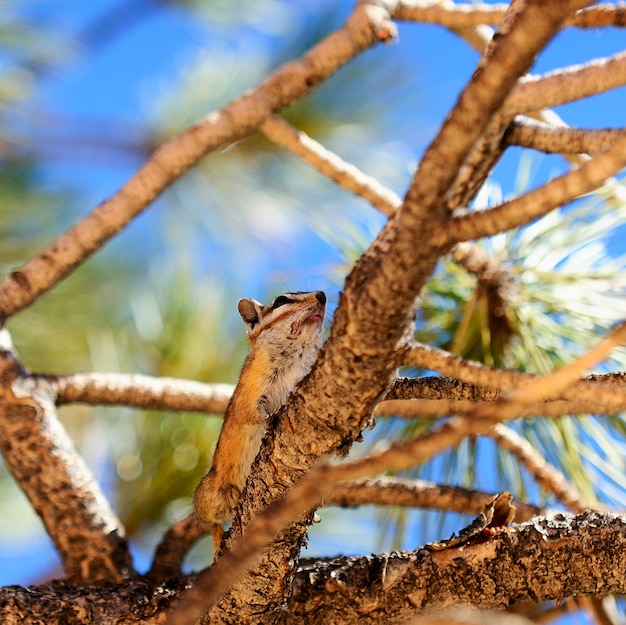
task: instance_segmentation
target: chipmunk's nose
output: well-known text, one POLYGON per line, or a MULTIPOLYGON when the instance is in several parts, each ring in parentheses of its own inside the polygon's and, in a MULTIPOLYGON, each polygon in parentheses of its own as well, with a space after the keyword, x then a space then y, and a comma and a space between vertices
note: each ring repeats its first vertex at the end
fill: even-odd
POLYGON ((316 293, 316 297, 319 303, 323 305, 326 303, 326 296, 324 292, 322 291, 317 291, 316 293))

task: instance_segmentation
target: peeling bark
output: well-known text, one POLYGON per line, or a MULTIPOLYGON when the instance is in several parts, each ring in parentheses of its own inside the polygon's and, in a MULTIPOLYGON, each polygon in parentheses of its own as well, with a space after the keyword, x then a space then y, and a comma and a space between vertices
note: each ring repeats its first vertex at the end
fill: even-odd
MULTIPOLYGON (((467 604, 486 609, 500 609, 530 601, 534 603, 587 593, 599 597, 626 593, 626 518, 613 514, 587 512, 576 516, 558 514, 550 518, 540 518, 505 529, 486 538, 485 542, 433 552, 423 548, 414 551, 353 558, 342 557, 306 563, 294 576, 294 592, 279 621, 284 625, 318 625, 324 623, 379 625, 401 622, 410 617, 435 612, 447 606, 467 604)), ((166 580, 130 580, 121 584, 84 586, 58 581, 31 588, 8 587, 0 589, 0 619, 8 625, 53 625, 107 623, 158 625, 164 623, 168 609, 197 579, 192 575, 166 580)))
POLYGON ((437 552, 422 549, 411 553, 396 553, 365 558, 339 558, 323 563, 316 563, 298 573, 289 611, 281 621, 284 625, 327 622, 380 624, 399 621, 415 614, 461 604, 469 604, 482 609, 501 609, 527 601, 535 603, 585 593, 598 595, 623 594, 626 590, 626 549, 623 537, 626 530, 626 519, 616 515, 588 512, 578 516, 560 515, 550 518, 539 518, 511 529, 505 529, 483 543, 437 552))

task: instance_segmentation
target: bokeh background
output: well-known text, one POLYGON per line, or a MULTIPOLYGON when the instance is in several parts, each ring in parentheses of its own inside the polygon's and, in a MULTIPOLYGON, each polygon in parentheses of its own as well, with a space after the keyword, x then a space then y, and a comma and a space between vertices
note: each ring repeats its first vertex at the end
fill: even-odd
MULTIPOLYGON (((0 8, 0 257, 3 275, 20 265, 121 186, 160 143, 263 80, 282 63, 297 56, 344 21, 352 6, 352 1, 305 0, 71 0, 61 3, 38 0, 4 0, 0 8)), ((345 275, 385 222, 381 215, 258 134, 203 159, 127 228, 54 290, 7 324, 26 367, 39 372, 108 371, 174 376, 210 382, 235 382, 245 354, 245 340, 235 301, 244 295, 266 300, 285 290, 327 290, 331 314, 345 275)), ((617 179, 598 192, 524 229, 483 243, 515 276, 515 297, 506 302, 507 331, 496 343, 485 334, 489 304, 476 290, 476 279, 450 261, 443 261, 429 284, 416 328, 417 338, 489 364, 545 373, 593 344, 609 327, 624 317, 624 190, 617 179)), ((399 23, 399 42, 375 47, 347 65, 309 97, 284 111, 286 119, 403 196, 418 160, 476 66, 478 56, 464 41, 438 26, 399 23)), ((62 418, 127 528, 138 569, 146 570, 154 547, 165 529, 189 510, 193 489, 208 465, 221 422, 219 417, 70 405, 59 410, 62 418)), ((625 422, 619 417, 523 422, 514 425, 590 499, 624 507, 625 422)), ((362 554, 383 549, 412 548, 460 529, 468 519, 436 512, 325 509, 311 533, 308 555, 362 554)), ((61 575, 59 560, 36 515, 4 467, 0 464, 0 584, 30 584, 61 575)), ((506 453, 479 437, 410 473, 423 478, 495 491, 507 488, 535 503, 557 506, 506 453)), ((510 149, 475 202, 485 207, 541 183, 570 168, 564 158, 510 149)), ((590 30, 566 29, 541 56, 534 71, 542 72, 623 50, 626 34, 619 29, 590 30)), ((583 127, 626 126, 623 89, 557 109, 566 123, 583 127)), ((384 419, 353 452, 360 453, 385 440, 419 432, 427 423, 384 419)), ((190 554, 188 568, 198 568, 210 562, 210 546, 203 542, 190 554)), ((626 370, 626 355, 618 350, 604 368, 626 370)))

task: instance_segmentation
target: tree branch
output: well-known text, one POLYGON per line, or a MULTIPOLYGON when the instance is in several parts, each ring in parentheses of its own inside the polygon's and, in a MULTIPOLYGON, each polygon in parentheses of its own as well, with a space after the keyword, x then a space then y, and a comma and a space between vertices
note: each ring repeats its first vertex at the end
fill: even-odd
MULTIPOLYGON (((430 483, 420 480, 411 480, 394 477, 369 478, 336 484, 324 501, 325 506, 334 505, 345 507, 352 507, 364 505, 389 506, 399 506, 452 511, 464 514, 479 514, 494 497, 494 493, 487 493, 464 488, 430 483)), ((176 523, 172 527, 163 537, 157 548, 152 566, 148 575, 152 579, 167 579, 181 574, 183 561, 192 545, 209 531, 191 514, 176 523)), ((515 521, 522 522, 546 513, 545 509, 523 502, 515 501, 516 512, 515 521)))
MULTIPOLYGON (((510 19, 503 26, 437 137, 424 156, 402 207, 394 213, 368 251, 356 265, 347 280, 334 318, 331 334, 315 367, 277 418, 276 427, 272 427, 249 478, 229 540, 234 541, 246 526, 246 541, 257 540, 259 533, 250 530, 254 515, 270 501, 281 494, 321 456, 347 449, 368 421, 375 405, 385 392, 400 355, 397 349, 406 339, 418 295, 447 243, 442 237, 448 216, 445 206, 445 197, 464 159, 521 74, 528 70, 536 54, 556 31, 569 12, 584 2, 530 2, 514 3, 510 19), (333 412, 328 412, 328 397, 333 397, 333 412)), ((213 623, 227 622, 228 613, 255 620, 271 619, 288 595, 285 581, 297 559, 307 527, 305 519, 281 532, 269 556, 265 555, 253 571, 232 589, 206 617, 213 623), (273 597, 260 614, 257 606, 250 605, 249 596, 273 597)), ((211 571, 221 570, 219 581, 212 576, 190 595, 187 616, 174 618, 185 620, 215 595, 217 586, 230 578, 219 567, 224 559, 234 554, 236 545, 227 540, 228 553, 217 562, 211 571)), ((242 559, 232 570, 236 576, 240 570, 242 559)))
POLYGON ((118 582, 134 574, 130 556, 124 537, 124 529, 57 417, 54 407, 53 393, 43 380, 35 380, 26 373, 14 354, 7 331, 3 329, 0 334, 0 448, 7 466, 41 518, 48 533, 60 554, 67 578, 78 583, 118 582))
MULTIPOLYGON (((448 1, 428 3, 404 1, 400 3, 394 15, 395 19, 442 25, 451 29, 461 29, 479 26, 484 24, 497 25, 501 22, 508 7, 508 4, 465 4, 448 1)), ((626 8, 621 5, 616 5, 607 3, 580 10, 565 21, 565 26, 575 26, 581 28, 596 28, 605 26, 626 27, 626 8)))
POLYGON ((466 603, 484 609, 501 609, 528 601, 535 603, 587 592, 598 595, 623 594, 626 590, 626 546, 621 538, 626 528, 624 518, 615 515, 587 512, 577 516, 559 514, 551 518, 540 518, 519 526, 503 530, 483 543, 435 552, 422 549, 412 553, 385 554, 366 558, 337 558, 327 563, 309 566, 298 573, 285 625, 333 621, 339 613, 343 624, 388 624, 391 614, 396 622, 422 612, 466 603))
POLYGON ((157 547, 151 568, 147 574, 148 578, 157 580, 171 578, 181 575, 183 561, 192 545, 209 531, 197 518, 193 513, 174 524, 165 534, 157 547))
MULTIPOLYGON (((294 593, 281 621, 286 625, 306 625, 340 621, 345 625, 382 625, 393 620, 404 619, 446 606, 464 604, 499 609, 529 601, 534 603, 588 593, 600 596, 626 593, 626 543, 622 540, 626 527, 624 518, 611 514, 587 512, 577 516, 559 514, 502 530, 483 542, 435 552, 426 550, 353 558, 337 558, 330 561, 309 564, 297 572, 294 581, 294 593)), ((68 622, 112 622, 162 624, 165 611, 195 582, 195 575, 166 580, 129 580, 120 585, 78 586, 58 581, 26 589, 10 587, 0 589, 0 616, 7 625, 29 622, 44 622, 48 625, 64 625, 68 622)))
POLYGON ((265 121, 261 127, 261 131, 271 140, 303 159, 321 173, 336 182, 340 187, 365 199, 385 214, 390 215, 400 206, 401 200, 394 192, 386 188, 375 179, 365 174, 352 164, 345 161, 338 156, 304 133, 295 129, 280 117, 272 116, 265 121))
POLYGON ((47 381, 55 394, 57 406, 75 402, 113 406, 122 405, 136 408, 211 413, 223 413, 234 389, 234 385, 224 384, 206 384, 191 380, 133 374, 123 374, 90 372, 65 375, 33 375, 33 379, 47 381))
MULTIPOLYGON (((432 483, 419 480, 412 480, 394 477, 379 477, 377 478, 364 478, 350 482, 339 482, 324 501, 324 506, 333 505, 351 507, 363 505, 398 506, 457 512, 463 514, 480 514, 487 504, 493 500, 494 494, 453 486, 432 483)), ((522 522, 546 513, 545 509, 515 500, 516 513, 515 518, 516 522, 522 522)))
MULTIPOLYGON (((495 395, 486 395, 487 391, 474 390, 474 385, 488 388, 493 394, 496 390, 503 391, 510 391, 525 384, 530 384, 538 379, 538 375, 510 370, 499 370, 477 362, 469 362, 455 355, 435 347, 413 344, 405 353, 403 364, 436 371, 452 378, 453 382, 441 382, 431 390, 425 391, 427 378, 410 379, 402 378, 396 380, 392 393, 387 394, 388 399, 439 398, 494 399, 495 395), (447 390, 450 384, 459 388, 466 388, 465 395, 461 396, 453 390, 447 390)), ((554 401, 558 399, 587 403, 594 406, 597 412, 613 413, 621 411, 626 403, 626 375, 622 373, 612 373, 601 375, 593 374, 574 382, 562 393, 553 395, 549 400, 554 401)))
POLYGON ((518 116, 508 129, 504 137, 506 145, 515 145, 548 153, 569 154, 592 154, 606 149, 617 140, 626 136, 626 129, 617 128, 597 129, 582 129, 556 126, 522 116, 518 116))
POLYGON ((576 65, 560 69, 541 76, 525 76, 511 94, 504 105, 504 112, 513 115, 535 111, 563 104, 608 91, 626 84, 626 52, 622 52, 611 57, 593 60, 583 65, 576 65))
POLYGON ((520 436, 512 429, 502 424, 498 424, 486 435, 497 442, 499 446, 511 452, 517 459, 530 473, 540 485, 562 502, 571 510, 575 512, 581 512, 591 509, 601 509, 596 505, 590 505, 568 482, 565 476, 533 448, 531 444, 520 436))
POLYGON ((450 243, 470 240, 494 235, 512 228, 524 225, 566 203, 599 187, 606 180, 620 171, 626 164, 626 138, 620 138, 606 150, 596 155, 576 169, 552 180, 543 186, 533 190, 520 197, 488 210, 470 212, 454 218, 448 231, 450 243))
MULTIPOLYGON (((533 374, 492 368, 482 364, 468 361, 439 349, 422 345, 414 345, 406 353, 403 363, 436 370, 449 377, 398 378, 393 381, 387 394, 376 410, 377 416, 391 415, 408 417, 441 414, 469 414, 483 401, 490 402, 500 397, 501 393, 538 378, 533 374)), ((191 380, 130 374, 102 373, 91 372, 56 376, 24 373, 36 384, 47 384, 58 406, 80 401, 92 405, 126 406, 143 409, 183 411, 222 414, 231 396, 233 386, 228 384, 206 384, 191 380)), ((626 388, 618 388, 626 385, 625 374, 612 373, 589 376, 578 381, 561 394, 562 399, 550 398, 546 401, 528 405, 520 416, 542 415, 547 416, 594 412, 614 413, 626 409, 626 388), (605 385, 613 385, 609 393, 605 385)))
POLYGON ((208 153, 223 145, 231 143, 254 132, 268 116, 307 94, 349 60, 378 41, 393 38, 396 33, 394 24, 379 17, 383 10, 370 6, 356 10, 343 27, 328 36, 299 59, 290 62, 280 68, 260 86, 203 119, 180 135, 170 140, 157 149, 141 168, 118 192, 73 226, 46 249, 0 282, 0 322, 28 306, 72 271, 124 227, 170 185, 208 153))
MULTIPOLYGON (((449 399, 420 399, 386 400, 380 403, 375 412, 377 417, 387 417, 391 416, 409 419, 423 417, 439 417, 452 415, 469 417, 488 408, 494 400, 462 399, 449 399)), ((567 415, 576 415, 603 412, 596 404, 577 401, 557 400, 547 401, 528 404, 518 409, 517 418, 542 417, 559 417, 567 415)), ((495 394, 493 389, 487 389, 486 395, 495 394)), ((626 403, 623 403, 622 410, 626 409, 626 403)))

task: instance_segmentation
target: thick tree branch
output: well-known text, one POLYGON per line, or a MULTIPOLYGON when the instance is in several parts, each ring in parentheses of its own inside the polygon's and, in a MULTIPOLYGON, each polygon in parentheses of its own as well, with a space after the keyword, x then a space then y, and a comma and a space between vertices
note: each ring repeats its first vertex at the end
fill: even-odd
MULTIPOLYGON (((405 339, 415 307, 415 298, 430 275, 445 246, 441 233, 445 230, 447 215, 444 199, 464 159, 519 77, 528 70, 536 54, 551 37, 568 14, 584 2, 515 2, 511 16, 492 45, 437 137, 424 156, 402 207, 394 213, 370 249, 360 260, 347 280, 333 324, 331 335, 316 366, 279 416, 266 441, 243 494, 241 524, 236 518, 230 539, 237 537, 259 509, 278 496, 321 456, 347 448, 368 421, 374 407, 385 391, 392 373, 398 363, 398 347, 405 339), (332 414, 328 414, 328 397, 334 397, 332 414)), ((265 556, 251 574, 234 587, 206 617, 213 623, 227 622, 230 615, 261 620, 272 618, 289 592, 285 580, 297 558, 307 526, 304 520, 281 533, 270 557, 265 556), (265 597, 276 597, 276 602, 263 606, 262 614, 247 598, 259 594, 265 597)), ((201 589, 189 598, 193 613, 211 596, 201 589)), ((246 542, 256 536, 256 532, 249 531, 246 542)))
POLYGON ((436 552, 421 549, 413 553, 386 554, 367 558, 338 558, 327 563, 308 567, 298 573, 289 612, 284 621, 285 625, 342 620, 343 625, 397 622, 424 611, 467 603, 485 609, 500 609, 528 601, 535 603, 587 592, 598 595, 623 594, 626 590, 626 547, 622 537, 626 527, 624 519, 616 515, 587 512, 577 516, 561 515, 546 519, 538 519, 498 533, 484 543, 436 552))
POLYGON ((134 574, 130 557, 124 537, 124 529, 56 415, 52 391, 44 381, 31 378, 23 369, 12 350, 8 333, 4 329, 0 333, 0 448, 7 466, 41 518, 62 559, 67 578, 79 583, 118 582, 134 574))
MULTIPOLYGON (((587 593, 599 596, 626 593, 626 543, 622 540, 626 527, 624 519, 616 515, 587 512, 577 516, 559 514, 551 518, 541 518, 500 531, 481 544, 467 545, 436 552, 420 549, 416 551, 355 558, 338 558, 326 562, 310 563, 295 574, 293 597, 281 620, 284 625, 316 625, 322 622, 380 625, 412 617, 430 610, 467 603, 486 609, 500 609, 529 601, 534 603, 587 593)), ((119 622, 161 625, 168 606, 196 581, 194 575, 168 580, 130 580, 120 585, 76 586, 61 581, 27 589, 12 587, 0 589, 0 616, 6 625, 18 625, 26 622, 44 622, 48 625, 64 625, 68 622, 119 622)))
POLYGON ((114 195, 62 235, 44 251, 13 272, 0 283, 0 321, 25 308, 67 275, 125 226, 171 184, 209 152, 225 144, 231 143, 254 132, 268 116, 307 94, 349 60, 378 41, 395 37, 395 26, 383 18, 386 12, 374 6, 361 5, 341 28, 328 36, 299 59, 288 63, 279 69, 259 87, 205 118, 180 135, 170 140, 157 149, 136 174, 114 195))

